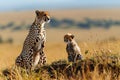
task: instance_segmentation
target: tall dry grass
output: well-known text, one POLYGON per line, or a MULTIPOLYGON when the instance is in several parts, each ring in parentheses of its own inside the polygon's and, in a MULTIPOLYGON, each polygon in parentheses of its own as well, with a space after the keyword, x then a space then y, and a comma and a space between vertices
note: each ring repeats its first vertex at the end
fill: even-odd
POLYGON ((116 39, 110 39, 112 38, 105 40, 94 43, 87 43, 79 42, 79 45, 83 47, 81 47, 82 51, 83 56, 84 54, 84 59, 75 63, 71 63, 67 62, 67 56, 64 50, 65 46, 64 44, 59 44, 55 43, 55 44, 52 43, 48 45, 47 43, 48 48, 46 50, 47 54, 49 52, 48 56, 46 57, 50 57, 47 59, 50 60, 48 64, 37 69, 30 74, 28 75, 25 70, 14 66, 9 67, 5 69, 3 69, 1 75, 2 79, 13 80, 97 80, 119 80, 120 78, 120 53, 119 55, 120 46, 119 48, 120 41, 116 39), (54 58, 50 56, 53 55, 54 55, 54 58))
POLYGON ((2 77, 8 80, 97 80, 119 80, 120 78, 120 55, 116 54, 111 54, 111 52, 102 50, 101 52, 100 50, 101 55, 96 54, 96 52, 94 53, 95 55, 94 57, 83 59, 85 60, 81 60, 75 63, 70 63, 65 60, 61 60, 53 62, 51 64, 43 66, 40 68, 35 69, 34 71, 29 74, 27 74, 26 70, 13 66, 13 67, 9 69, 3 70, 3 75, 2 77))

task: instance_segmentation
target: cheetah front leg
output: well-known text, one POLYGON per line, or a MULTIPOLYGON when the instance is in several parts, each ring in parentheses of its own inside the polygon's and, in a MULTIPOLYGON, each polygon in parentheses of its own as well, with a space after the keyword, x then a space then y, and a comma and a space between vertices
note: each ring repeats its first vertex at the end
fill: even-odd
POLYGON ((46 56, 44 52, 45 51, 42 51, 41 56, 42 61, 42 65, 45 65, 46 63, 46 56))
POLYGON ((43 43, 41 45, 41 51, 39 52, 40 54, 40 60, 39 61, 40 65, 44 65, 46 62, 46 56, 44 52, 44 40, 43 43))
POLYGON ((45 55, 43 50, 39 52, 40 56, 40 57, 37 68, 40 68, 41 66, 46 64, 46 55, 45 55))

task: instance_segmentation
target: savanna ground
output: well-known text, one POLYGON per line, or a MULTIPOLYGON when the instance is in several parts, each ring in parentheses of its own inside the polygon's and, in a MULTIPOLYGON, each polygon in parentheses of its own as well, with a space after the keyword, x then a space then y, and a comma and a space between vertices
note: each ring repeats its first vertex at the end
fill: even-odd
MULTIPOLYGON (((47 28, 47 41, 45 45, 45 51, 47 58, 47 63, 48 65, 52 65, 51 63, 55 61, 63 60, 67 60, 67 54, 65 50, 66 45, 63 41, 63 37, 67 32, 71 33, 75 35, 75 39, 78 43, 81 49, 81 51, 85 59, 90 59, 96 55, 100 55, 99 56, 104 54, 110 56, 108 55, 116 54, 119 59, 117 63, 118 69, 117 71, 119 71, 120 67, 120 28, 118 27, 113 26, 113 27, 107 30, 103 29, 96 29, 94 28, 89 30, 74 28, 65 29, 59 28, 47 28)), ((22 49, 23 43, 24 40, 28 32, 27 30, 17 31, 11 31, 8 29, 6 30, 0 31, 0 35, 1 35, 3 39, 7 39, 9 37, 13 39, 15 41, 11 44, 7 43, 0 44, 0 75, 2 75, 2 71, 6 69, 7 68, 11 68, 14 64, 16 58, 20 53, 22 49)), ((67 11, 51 11, 51 16, 52 16, 58 19, 66 18, 70 18, 75 20, 77 21, 81 20, 86 17, 98 19, 108 19, 119 20, 120 18, 118 17, 120 12, 120 11, 114 10, 75 10, 71 11, 69 10, 67 11), (79 14, 79 18, 78 16, 79 14)), ((0 20, 1 24, 5 24, 11 21, 13 21, 17 23, 15 24, 20 24, 18 23, 24 21, 27 23, 32 23, 32 22, 34 19, 34 12, 30 11, 26 12, 19 12, 1 13, 0 16, 1 17, 0 20)), ((89 72, 90 75, 94 77, 90 80, 95 80, 99 78, 99 80, 110 80, 111 76, 111 71, 107 73, 107 72, 102 74, 102 76, 96 75, 98 71, 93 71, 95 72, 89 72)), ((22 79, 28 80, 28 78, 32 80, 46 79, 50 79, 46 71, 46 75, 45 75, 38 77, 38 76, 43 74, 39 73, 37 74, 39 75, 34 74, 34 76, 26 78, 23 74, 24 78, 22 79)), ((67 79, 62 76, 58 79, 62 80, 67 79)), ((1 76, 1 80, 5 78, 4 76, 1 76)), ((67 78, 69 79, 74 79, 72 80, 76 79, 74 77, 72 78, 67 78)), ((66 62, 66 64, 72 64, 66 62)), ((85 80, 84 76, 83 79, 85 80)), ((116 79, 119 80, 120 78, 116 79)))

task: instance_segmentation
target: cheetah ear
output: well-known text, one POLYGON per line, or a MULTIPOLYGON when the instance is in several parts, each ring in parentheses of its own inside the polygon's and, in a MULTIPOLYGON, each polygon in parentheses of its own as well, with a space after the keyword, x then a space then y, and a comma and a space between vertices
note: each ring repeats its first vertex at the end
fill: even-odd
POLYGON ((71 35, 72 40, 74 37, 74 35, 71 35))
POLYGON ((39 15, 40 11, 38 10, 35 11, 35 12, 37 16, 39 15))

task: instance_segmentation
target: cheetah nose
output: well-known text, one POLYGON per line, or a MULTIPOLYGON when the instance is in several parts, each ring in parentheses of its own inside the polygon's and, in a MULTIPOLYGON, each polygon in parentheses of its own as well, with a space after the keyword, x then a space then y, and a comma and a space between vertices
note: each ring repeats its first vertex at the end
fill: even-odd
POLYGON ((47 17, 47 20, 49 20, 51 19, 47 17))
POLYGON ((50 18, 47 18, 47 23, 51 22, 50 21, 50 18))

